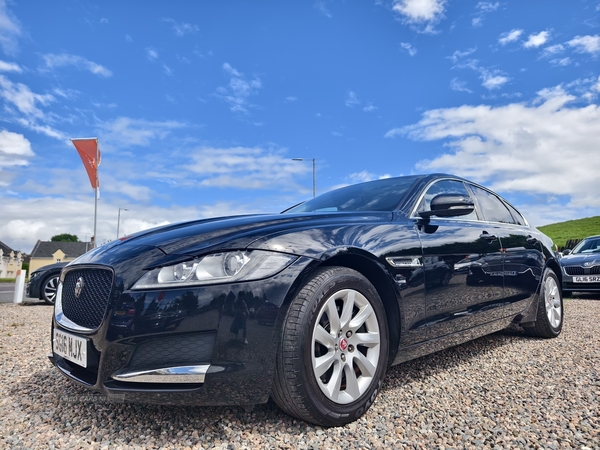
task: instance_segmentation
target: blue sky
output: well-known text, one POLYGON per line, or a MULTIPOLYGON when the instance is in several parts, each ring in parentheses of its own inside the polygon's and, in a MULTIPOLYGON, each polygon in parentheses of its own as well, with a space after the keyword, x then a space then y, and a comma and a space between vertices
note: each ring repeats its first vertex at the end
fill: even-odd
POLYGON ((391 0, 283 2, 279 1, 163 2, 131 1, 0 1, 0 241, 29 253, 36 241, 61 233, 77 234, 83 241, 92 235, 94 200, 84 167, 68 138, 98 136, 103 157, 99 172, 102 186, 98 210, 98 242, 116 238, 118 209, 122 207, 120 235, 171 222, 228 214, 278 211, 312 196, 312 163, 291 158, 316 158, 317 194, 347 184, 383 177, 432 172, 452 172, 489 186, 516 205, 535 226, 600 214, 600 148, 600 0, 538 1, 391 0))

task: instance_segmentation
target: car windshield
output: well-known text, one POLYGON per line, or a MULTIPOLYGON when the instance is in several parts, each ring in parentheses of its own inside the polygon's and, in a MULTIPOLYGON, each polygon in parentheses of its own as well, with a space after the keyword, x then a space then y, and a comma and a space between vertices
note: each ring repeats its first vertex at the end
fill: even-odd
POLYGON ((311 200, 284 211, 282 213, 328 212, 376 211, 395 211, 408 190, 419 177, 415 176, 389 178, 348 186, 325 193, 311 200))
POLYGON ((572 251, 573 254, 585 253, 589 253, 600 252, 600 238, 594 238, 592 239, 585 239, 578 244, 572 251))

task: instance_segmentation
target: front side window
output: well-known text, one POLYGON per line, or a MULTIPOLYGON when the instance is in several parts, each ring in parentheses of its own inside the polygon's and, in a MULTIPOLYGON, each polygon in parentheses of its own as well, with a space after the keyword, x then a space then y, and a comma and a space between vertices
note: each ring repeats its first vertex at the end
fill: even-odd
MULTIPOLYGON (((433 198, 440 194, 459 194, 467 197, 471 197, 463 182, 456 180, 441 180, 428 187, 417 209, 417 213, 423 211, 430 211, 431 209, 430 205, 433 198)), ((466 216, 460 216, 461 219, 468 220, 477 220, 478 218, 476 212, 474 211, 466 216)))
POLYGON ((486 221, 514 224, 515 222, 510 212, 503 202, 495 195, 481 188, 472 185, 470 186, 482 210, 483 215, 486 221))

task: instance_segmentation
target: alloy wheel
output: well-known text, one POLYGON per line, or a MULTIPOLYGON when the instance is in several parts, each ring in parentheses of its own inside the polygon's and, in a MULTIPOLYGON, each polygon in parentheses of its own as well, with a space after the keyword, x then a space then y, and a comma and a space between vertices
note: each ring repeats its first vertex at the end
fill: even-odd
POLYGON ((312 369, 320 389, 330 401, 340 404, 347 404, 356 400, 368 390, 375 377, 379 361, 381 337, 379 323, 373 307, 367 298, 354 289, 344 289, 333 294, 326 300, 317 317, 312 335, 312 369))

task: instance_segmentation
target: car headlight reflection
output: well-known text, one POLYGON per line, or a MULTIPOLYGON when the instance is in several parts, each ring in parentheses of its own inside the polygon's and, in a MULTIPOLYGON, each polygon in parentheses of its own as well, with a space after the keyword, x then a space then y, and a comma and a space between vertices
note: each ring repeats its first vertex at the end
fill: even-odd
POLYGON ((271 276, 282 270, 296 260, 296 256, 266 251, 253 250, 255 251, 238 251, 213 254, 192 260, 151 270, 139 279, 132 288, 133 290, 223 283, 228 282, 257 280, 271 276))

